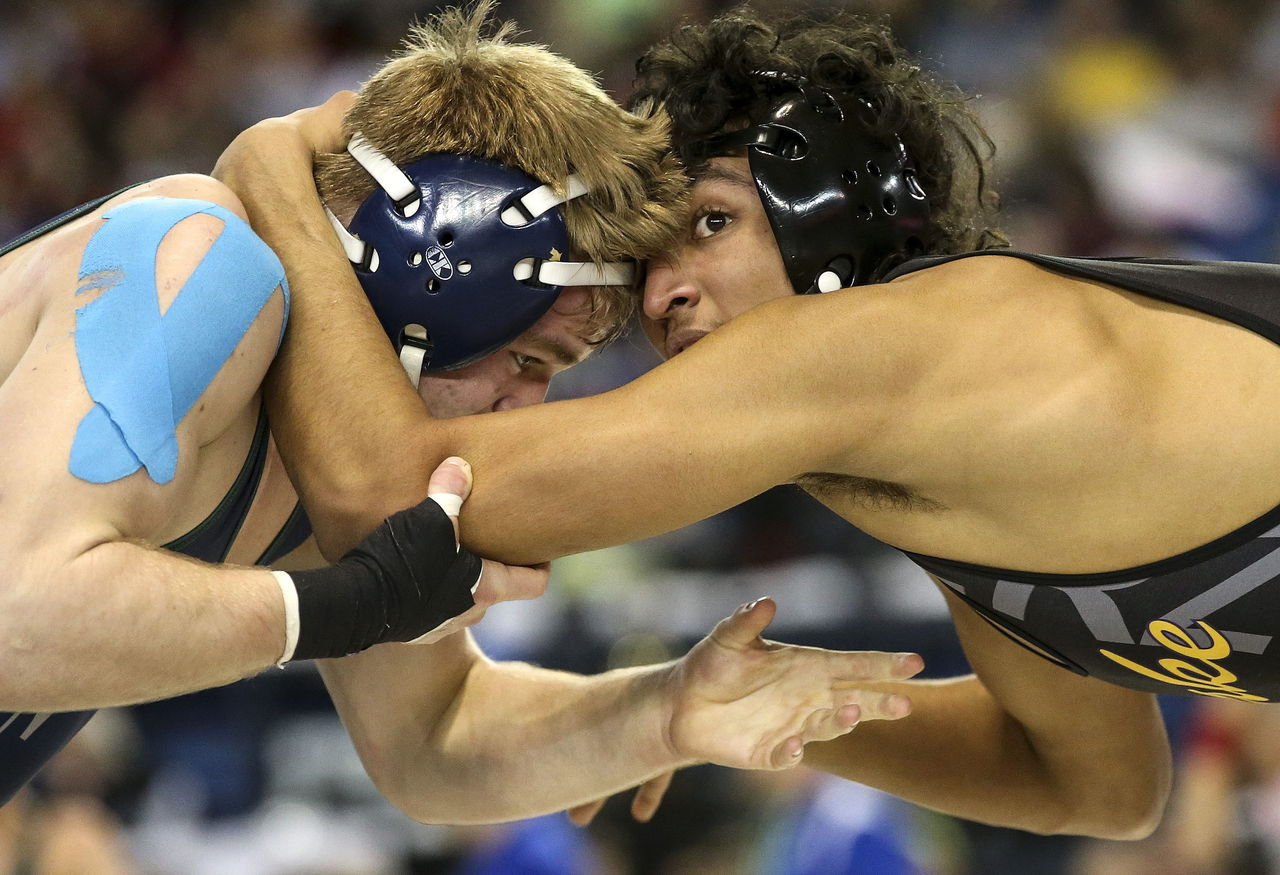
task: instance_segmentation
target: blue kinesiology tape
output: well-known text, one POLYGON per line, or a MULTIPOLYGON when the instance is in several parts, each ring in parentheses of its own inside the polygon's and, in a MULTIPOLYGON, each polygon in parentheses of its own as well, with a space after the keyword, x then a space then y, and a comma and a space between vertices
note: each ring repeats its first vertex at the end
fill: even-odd
POLYGON ((178 461, 177 426, 221 368, 278 286, 283 291, 287 318, 288 290, 281 262, 242 219, 222 206, 204 201, 145 197, 107 211, 104 223, 86 245, 80 268, 78 294, 103 289, 97 298, 76 311, 75 344, 84 383, 94 405, 79 424, 71 451, 69 469, 77 478, 96 483, 114 482, 143 467, 152 480, 163 485, 174 478, 178 461), (181 221, 201 213, 221 219, 224 228, 165 312, 160 312, 155 275, 157 252, 166 234, 181 221))

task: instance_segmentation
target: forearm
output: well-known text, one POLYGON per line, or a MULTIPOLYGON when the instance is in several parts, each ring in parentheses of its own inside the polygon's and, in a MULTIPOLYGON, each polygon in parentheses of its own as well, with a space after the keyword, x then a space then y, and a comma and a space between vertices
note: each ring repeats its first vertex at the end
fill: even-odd
POLYGON ((872 786, 932 809, 968 819, 1040 833, 1077 833, 1109 838, 1130 838, 1143 830, 1127 827, 1128 818, 1113 813, 1142 810, 1152 780, 1156 780, 1161 751, 1127 744, 1122 738, 1111 750, 1104 744, 1080 745, 1070 758, 1059 753, 1097 727, 1062 725, 1060 739, 1037 738, 1000 707, 975 676, 941 681, 912 681, 878 686, 908 695, 912 701, 912 715, 893 723, 864 723, 846 737, 809 747, 805 763, 823 771, 872 786))
POLYGON ((587 677, 522 664, 488 661, 471 645, 465 658, 457 655, 460 636, 427 648, 385 647, 343 660, 321 662, 323 674, 366 767, 383 794, 413 818, 425 822, 471 823, 507 821, 556 811, 630 787, 664 771, 685 765, 670 749, 665 730, 664 694, 667 666, 619 671, 587 677))
POLYGON ((0 710, 34 712, 80 710, 149 701, 233 682, 273 664, 284 650, 284 607, 278 583, 266 570, 218 568, 129 542, 115 541, 95 546, 67 563, 41 563, 48 570, 15 574, 5 587, 0 615, 5 619, 0 658, 5 668, 0 686, 0 710))
POLYGON ((442 756, 437 774, 428 781, 415 782, 413 788, 420 799, 442 794, 450 808, 448 819, 478 822, 524 818, 557 811, 615 793, 669 770, 693 763, 679 759, 669 743, 663 693, 669 665, 623 670, 588 677, 543 669, 526 664, 485 662, 471 672, 459 698, 438 728, 432 747, 442 756))
POLYGON ((322 210, 308 163, 298 160, 265 166, 251 161, 222 166, 218 175, 240 195, 253 227, 283 261, 293 294, 288 330, 265 383, 273 430, 294 484, 299 491, 325 555, 337 559, 389 514, 423 499, 428 477, 438 459, 426 459, 411 453, 403 436, 429 418, 424 406, 406 379, 322 210), (377 387, 376 415, 371 415, 357 402, 371 387, 377 387), (299 350, 328 350, 327 354, 299 355, 299 350))

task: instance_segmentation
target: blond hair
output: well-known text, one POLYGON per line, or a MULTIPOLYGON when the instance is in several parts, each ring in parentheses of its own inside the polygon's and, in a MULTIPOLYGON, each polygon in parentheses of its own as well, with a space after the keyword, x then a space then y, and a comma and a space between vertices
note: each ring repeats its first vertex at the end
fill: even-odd
MULTIPOLYGON (((668 248, 680 223, 687 180, 669 151, 666 115, 628 113, 613 102, 587 73, 542 46, 512 43, 514 25, 489 26, 493 0, 484 0, 468 12, 454 7, 412 28, 402 51, 385 64, 363 87, 344 121, 348 134, 358 132, 399 166, 428 153, 463 153, 491 159, 515 167, 561 191, 571 170, 581 178, 590 192, 563 206, 575 256, 597 262, 646 258, 668 248)), ((322 197, 329 203, 359 204, 375 188, 370 176, 347 154, 318 156, 315 178, 322 197)), ((620 334, 635 307, 635 291, 621 286, 592 289, 592 341, 601 342, 620 334)))

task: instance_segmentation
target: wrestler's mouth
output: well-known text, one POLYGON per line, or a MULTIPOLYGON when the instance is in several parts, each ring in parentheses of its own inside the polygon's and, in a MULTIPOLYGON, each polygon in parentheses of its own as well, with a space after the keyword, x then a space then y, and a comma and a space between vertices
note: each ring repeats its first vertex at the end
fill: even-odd
POLYGON ((666 356, 669 359, 674 357, 707 335, 709 331, 705 330, 684 328, 671 332, 665 340, 666 356))

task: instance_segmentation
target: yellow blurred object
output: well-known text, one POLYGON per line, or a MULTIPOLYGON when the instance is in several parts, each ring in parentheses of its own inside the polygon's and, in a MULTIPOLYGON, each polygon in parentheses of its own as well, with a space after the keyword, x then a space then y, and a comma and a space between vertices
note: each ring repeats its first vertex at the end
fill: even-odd
POLYGON ((1051 101, 1065 120, 1074 123, 1089 125, 1142 114, 1166 94, 1171 85, 1172 73, 1157 51, 1141 41, 1108 38, 1081 41, 1072 44, 1048 67, 1047 86, 1051 101))

